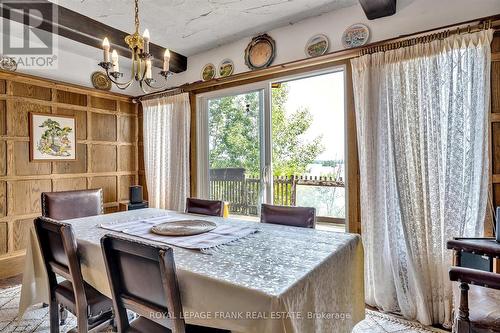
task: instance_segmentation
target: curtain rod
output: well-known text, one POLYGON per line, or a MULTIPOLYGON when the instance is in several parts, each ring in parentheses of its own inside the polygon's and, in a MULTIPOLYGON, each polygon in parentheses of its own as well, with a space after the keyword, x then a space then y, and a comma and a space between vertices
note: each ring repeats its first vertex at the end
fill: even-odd
POLYGON ((180 94, 185 92, 182 86, 186 86, 188 84, 184 84, 184 85, 176 87, 168 88, 168 89, 157 92, 151 93, 136 97, 132 99, 133 103, 136 103, 142 101, 151 99, 156 98, 166 97, 175 95, 180 94))
MULTIPOLYGON (((164 91, 147 94, 133 98, 134 102, 152 98, 177 89, 181 89, 185 92, 194 92, 234 83, 243 82, 258 78, 287 72, 293 70, 305 69, 316 66, 326 65, 331 63, 358 57, 369 50, 386 45, 399 45, 409 40, 425 39, 426 36, 420 36, 426 34, 445 29, 457 28, 455 31, 451 30, 449 34, 465 31, 472 32, 472 30, 483 25, 488 24, 490 28, 494 28, 498 30, 500 27, 500 14, 475 19, 409 34, 403 35, 373 43, 368 45, 350 49, 345 49, 331 52, 321 56, 292 61, 287 63, 281 64, 258 70, 245 72, 236 74, 223 78, 218 78, 207 81, 199 81, 191 83, 186 83, 180 86, 171 88, 164 91), (476 25, 459 28, 464 25, 473 23, 480 22, 476 25), (413 36, 417 37, 409 38, 413 36)), ((439 35, 439 33, 435 33, 431 35, 439 35)))
POLYGON ((468 25, 462 28, 458 25, 456 29, 440 31, 436 33, 420 36, 399 41, 384 43, 382 44, 364 48, 359 53, 360 56, 380 52, 384 52, 397 49, 415 45, 429 43, 436 40, 441 40, 449 37, 453 35, 459 35, 467 33, 471 33, 491 29, 492 27, 500 25, 500 21, 494 21, 490 19, 491 20, 485 20, 476 25, 468 25))

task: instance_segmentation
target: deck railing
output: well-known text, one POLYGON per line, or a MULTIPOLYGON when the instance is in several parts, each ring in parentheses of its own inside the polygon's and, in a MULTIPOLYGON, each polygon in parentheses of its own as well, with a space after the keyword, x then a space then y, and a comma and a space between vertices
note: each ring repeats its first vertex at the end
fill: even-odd
MULTIPOLYGON (((238 215, 251 215, 256 216, 258 212, 259 199, 261 182, 259 177, 245 176, 239 168, 239 172, 228 172, 227 169, 216 169, 211 171, 210 184, 210 197, 213 199, 226 201, 230 203, 229 207, 230 213, 238 215)), ((293 206, 297 206, 297 185, 308 186, 333 187, 344 188, 345 186, 343 179, 336 179, 332 177, 321 177, 301 175, 297 176, 273 176, 273 203, 276 205, 293 206)), ((332 218, 330 222, 342 223, 344 219, 338 219, 332 218)))

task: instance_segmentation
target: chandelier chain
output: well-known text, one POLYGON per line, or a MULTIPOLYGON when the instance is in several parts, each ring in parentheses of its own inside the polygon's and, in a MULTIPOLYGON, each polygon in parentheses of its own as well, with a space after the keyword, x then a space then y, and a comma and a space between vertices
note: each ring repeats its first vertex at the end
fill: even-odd
POLYGON ((140 24, 139 17, 139 7, 138 0, 135 0, 135 27, 137 34, 139 31, 140 24))

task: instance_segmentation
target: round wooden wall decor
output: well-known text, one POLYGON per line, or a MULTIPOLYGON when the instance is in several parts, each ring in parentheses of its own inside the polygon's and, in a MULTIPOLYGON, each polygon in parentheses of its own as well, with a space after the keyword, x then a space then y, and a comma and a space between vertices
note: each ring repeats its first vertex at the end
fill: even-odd
POLYGON ((264 34, 253 38, 251 42, 248 45, 245 51, 245 62, 248 67, 253 70, 265 68, 271 65, 275 57, 276 51, 276 44, 273 38, 266 34, 264 34))
POLYGON ((95 71, 97 72, 92 73, 91 78, 92 83, 94 87, 95 88, 101 90, 109 91, 111 88, 111 82, 109 78, 107 77, 105 73, 99 71, 95 71))

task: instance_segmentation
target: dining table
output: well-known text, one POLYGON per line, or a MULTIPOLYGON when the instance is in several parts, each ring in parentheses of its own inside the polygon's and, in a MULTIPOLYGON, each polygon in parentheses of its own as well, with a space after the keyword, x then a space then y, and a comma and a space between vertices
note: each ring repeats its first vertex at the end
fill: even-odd
MULTIPOLYGON (((203 216, 150 208, 67 220, 63 221, 71 225, 77 242, 82 274, 85 281, 104 295, 111 297, 111 293, 100 243, 101 238, 107 234, 118 234, 122 237, 144 241, 153 244, 168 245, 168 239, 146 239, 119 231, 122 224, 166 216, 173 220, 199 219, 213 222, 220 228, 228 226, 254 227, 256 231, 230 243, 202 250, 191 249, 172 245, 185 321, 190 324, 219 328, 244 333, 348 333, 365 317, 363 247, 360 235, 263 223, 235 218, 203 216), (105 229, 104 225, 117 226, 116 230, 105 229)), ((18 315, 22 316, 29 307, 43 302, 48 303, 49 289, 47 276, 34 227, 30 229, 18 315)))

